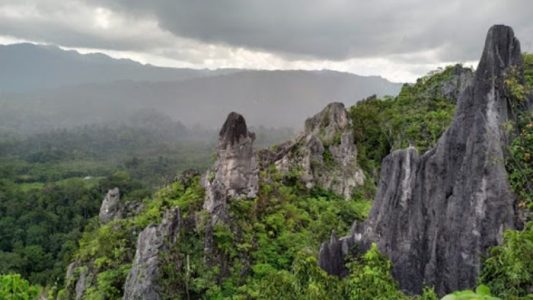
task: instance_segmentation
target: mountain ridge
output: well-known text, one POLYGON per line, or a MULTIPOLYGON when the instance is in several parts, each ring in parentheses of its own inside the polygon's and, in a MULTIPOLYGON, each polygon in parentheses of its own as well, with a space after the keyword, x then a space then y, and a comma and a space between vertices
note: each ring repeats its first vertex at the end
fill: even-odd
POLYGON ((376 75, 364 76, 347 72, 324 69, 320 70, 263 70, 232 68, 220 68, 216 69, 200 68, 186 68, 159 66, 151 64, 146 64, 127 58, 115 58, 101 52, 87 53, 83 54, 75 50, 66 50, 55 45, 44 45, 29 43, 18 43, 14 44, 0 45, 0 89, 3 93, 10 92, 24 92, 42 89, 56 88, 87 83, 100 83, 125 80, 154 82, 161 81, 176 81, 241 72, 254 71, 294 71, 317 72, 334 72, 357 77, 384 80, 392 84, 396 84, 376 75), (54 82, 53 76, 58 77, 54 82))

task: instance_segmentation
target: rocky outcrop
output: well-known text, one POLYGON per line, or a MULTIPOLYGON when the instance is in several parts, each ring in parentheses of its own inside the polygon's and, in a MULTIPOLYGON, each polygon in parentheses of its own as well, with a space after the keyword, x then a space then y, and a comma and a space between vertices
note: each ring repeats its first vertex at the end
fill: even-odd
POLYGON ((114 220, 124 218, 130 217, 136 215, 143 209, 142 202, 138 201, 130 201, 122 202, 120 196, 120 190, 116 187, 109 190, 103 200, 99 213, 99 219, 102 224, 106 224, 114 220))
POLYGON ((255 134, 248 131, 245 119, 239 114, 232 112, 228 116, 220 131, 217 152, 217 159, 214 165, 201 180, 205 189, 205 198, 203 207, 209 214, 209 220, 205 228, 204 248, 205 260, 207 264, 213 267, 218 266, 220 270, 220 276, 224 277, 228 272, 228 256, 217 249, 214 240, 214 229, 217 224, 230 224, 228 213, 228 201, 245 201, 250 198, 254 198, 258 191, 259 170, 253 146, 255 134))
POLYGON ((274 164, 280 172, 298 174, 299 178, 307 188, 320 187, 350 199, 354 188, 363 184, 365 179, 363 171, 357 165, 357 151, 351 129, 351 122, 347 112, 342 103, 331 103, 318 114, 306 120, 304 132, 294 140, 277 146, 271 149, 259 152, 261 166, 265 167, 274 164))
POLYGON ((69 298, 78 300, 83 299, 84 293, 87 287, 93 278, 93 274, 88 271, 87 267, 82 266, 77 262, 73 262, 68 265, 65 280, 66 291, 67 291, 69 298))
POLYGON ((120 205, 120 190, 116 187, 109 190, 103 200, 101 206, 99 214, 99 219, 102 224, 108 223, 115 218, 120 216, 121 212, 120 205))
POLYGON ((459 64, 458 64, 446 70, 448 77, 444 80, 438 82, 437 85, 433 86, 429 89, 429 93, 425 96, 432 98, 444 98, 456 103, 460 95, 463 93, 467 86, 469 86, 474 78, 474 72, 470 68, 466 68, 459 64))
POLYGON ((183 170, 182 174, 175 179, 177 181, 185 188, 186 188, 192 185, 193 181, 194 181, 201 175, 199 171, 195 169, 188 169, 184 171, 183 170))
POLYGON ((393 152, 383 160, 378 191, 367 222, 354 225, 349 236, 340 239, 334 238, 322 245, 320 253, 320 266, 330 273, 341 275, 345 272, 343 257, 352 249, 356 248, 363 252, 372 243, 377 243, 379 250, 390 258, 393 263, 393 274, 402 289, 411 293, 420 293, 424 285, 433 286, 439 294, 474 287, 481 267, 481 258, 490 247, 501 243, 503 230, 515 227, 514 196, 509 185, 505 168, 505 150, 509 139, 502 125, 513 118, 505 85, 505 77, 512 69, 520 71, 522 62, 519 43, 510 27, 497 24, 489 30, 482 56, 473 81, 459 97, 457 111, 451 126, 441 137, 434 148, 421 155, 413 148, 393 152))
POLYGON ((150 225, 143 230, 138 236, 135 256, 133 261, 131 270, 126 280, 124 288, 124 299, 132 299, 155 300, 160 299, 160 288, 157 282, 160 276, 160 254, 168 250, 170 246, 176 242, 180 228, 181 221, 179 208, 167 210, 160 225, 150 225))
POLYGON ((253 143, 255 139, 255 134, 248 131, 245 119, 239 114, 232 112, 228 116, 219 134, 219 140, 217 150, 217 159, 212 169, 207 172, 203 179, 203 184, 206 190, 206 198, 204 204, 204 208, 211 214, 213 223, 220 221, 218 220, 226 221, 227 217, 226 205, 228 200, 235 198, 252 198, 256 196, 258 189, 258 167, 253 149, 253 143))

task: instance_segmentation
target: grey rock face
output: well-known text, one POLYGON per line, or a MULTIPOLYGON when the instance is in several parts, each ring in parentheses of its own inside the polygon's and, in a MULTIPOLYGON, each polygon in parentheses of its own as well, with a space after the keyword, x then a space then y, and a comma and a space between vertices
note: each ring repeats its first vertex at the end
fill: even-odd
POLYGON ((272 150, 264 150, 259 153, 260 160, 262 166, 267 166, 273 163, 279 171, 287 173, 295 170, 300 176, 300 180, 309 188, 317 186, 334 192, 347 198, 351 197, 354 188, 363 184, 365 179, 363 171, 357 166, 357 150, 355 145, 349 117, 343 103, 331 103, 318 114, 306 120, 305 125, 305 131, 293 141, 279 145, 272 150))
POLYGON ((150 225, 141 232, 138 237, 135 256, 131 270, 126 280, 124 291, 124 299, 155 300, 160 299, 160 288, 157 282, 160 275, 159 261, 160 261, 159 255, 163 252, 168 250, 171 244, 175 243, 180 229, 180 225, 181 221, 179 207, 165 212, 161 225, 150 225))
POLYGON ((104 224, 109 222, 118 216, 120 216, 120 190, 116 187, 109 190, 104 198, 100 210, 99 215, 100 223, 104 224))
POLYGON ((472 84, 466 88, 459 99, 457 111, 452 124, 439 140, 436 147, 421 155, 413 148, 394 152, 383 160, 378 190, 369 218, 364 224, 355 224, 349 236, 323 243, 320 254, 320 265, 331 274, 342 275, 345 271, 342 258, 347 254, 342 250, 356 247, 362 251, 366 250, 372 242, 377 243, 379 250, 390 258, 393 263, 393 274, 403 290, 413 293, 420 293, 424 285, 434 286, 439 294, 474 287, 481 267, 481 256, 485 254, 488 248, 501 243, 503 230, 515 227, 514 196, 510 189, 504 164, 508 138, 501 125, 512 118, 505 91, 504 76, 512 68, 522 69, 520 46, 510 27, 497 25, 489 29, 483 53, 472 84))
POLYGON ((89 272, 87 268, 81 267, 78 262, 73 262, 68 265, 65 280, 65 284, 69 293, 73 293, 73 295, 71 294, 71 298, 78 300, 82 299, 87 286, 92 281, 93 275, 89 272))
POLYGON ((88 275, 89 277, 88 270, 84 269, 80 271, 80 272, 78 280, 76 281, 75 290, 75 300, 82 299, 82 298, 88 284, 87 283, 91 280, 88 280, 88 275))
POLYGON ((125 202, 121 201, 120 196, 120 190, 116 187, 108 191, 102 203, 99 214, 99 219, 102 224, 108 223, 116 219, 127 218, 136 215, 141 211, 143 207, 142 202, 138 201, 131 201, 125 202))
POLYGON ((472 70, 468 68, 465 68, 458 64, 453 67, 451 79, 440 82, 438 86, 433 90, 434 94, 433 96, 437 96, 439 95, 454 102, 457 102, 458 98, 471 83, 474 78, 474 74, 472 70))
POLYGON ((204 208, 211 214, 213 222, 215 223, 226 218, 226 205, 228 200, 232 198, 252 198, 256 196, 258 189, 258 167, 253 149, 253 143, 255 139, 255 134, 248 131, 244 117, 232 111, 228 116, 219 134, 219 141, 217 149, 217 159, 212 169, 208 171, 202 182, 206 190, 206 199, 204 203, 204 208))

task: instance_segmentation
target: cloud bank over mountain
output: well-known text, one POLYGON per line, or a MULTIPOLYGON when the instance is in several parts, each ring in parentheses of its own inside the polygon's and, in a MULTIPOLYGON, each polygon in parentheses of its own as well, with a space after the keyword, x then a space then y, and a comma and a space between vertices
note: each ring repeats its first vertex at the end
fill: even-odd
MULTIPOLYGON (((264 69, 318 69, 325 68, 367 75, 381 75, 394 81, 411 81, 439 65, 454 62, 474 63, 480 50, 481 37, 488 26, 495 23, 512 24, 518 36, 532 36, 533 30, 528 14, 533 8, 533 3, 527 0, 463 1, 430 1, 414 0, 398 2, 385 0, 371 1, 352 1, 338 0, 325 2, 319 1, 247 1, 241 0, 204 2, 159 0, 153 1, 71 0, 22 1, 6 0, 0 6, 0 42, 24 40, 52 44, 89 51, 102 51, 117 57, 127 57, 143 62, 166 66, 221 68, 226 67, 264 69)), ((533 51, 533 45, 525 43, 524 51, 533 51)))

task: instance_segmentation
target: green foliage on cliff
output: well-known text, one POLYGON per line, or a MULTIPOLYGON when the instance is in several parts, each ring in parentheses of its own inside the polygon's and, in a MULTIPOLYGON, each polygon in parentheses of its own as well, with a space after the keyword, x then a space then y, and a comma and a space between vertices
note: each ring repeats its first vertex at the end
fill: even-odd
MULTIPOLYGON (((192 185, 186 188, 177 181, 157 191, 152 198, 148 198, 143 201, 144 209, 138 214, 130 218, 114 220, 104 225, 100 225, 97 219, 92 219, 79 242, 79 248, 76 252, 74 257, 77 264, 75 274, 85 271, 92 276, 88 276, 87 287, 85 294, 86 299, 118 299, 122 297, 124 284, 135 254, 136 243, 138 234, 148 225, 160 223, 164 212, 171 207, 179 207, 184 210, 183 217, 187 217, 187 210, 195 211, 200 209, 204 198, 203 190, 199 183, 199 178, 195 178, 192 185)), ((60 293, 60 299, 68 299, 73 298, 77 275, 66 282, 66 287, 60 293)))
POLYGON ((518 198, 518 209, 533 211, 533 184, 531 179, 533 178, 533 113, 527 113, 520 117, 520 121, 517 125, 519 131, 509 148, 509 156, 506 163, 506 167, 509 175, 509 181, 518 198))
POLYGON ((442 70, 431 73, 421 78, 414 84, 405 84, 398 96, 393 98, 387 97, 380 99, 372 97, 359 102, 350 108, 350 116, 352 120, 354 133, 358 151, 358 158, 362 167, 376 177, 375 170, 379 169, 382 160, 392 150, 404 148, 410 145, 414 146, 422 153, 432 147, 451 122, 455 109, 456 99, 449 99, 440 91, 439 87, 451 79, 458 66, 450 66, 442 70))
POLYGON ((349 264, 350 274, 346 279, 347 298, 355 300, 376 299, 406 299, 408 298, 399 291, 396 283, 390 273, 392 266, 391 262, 379 252, 376 245, 374 243, 369 250, 362 256, 349 264))
POLYGON ((530 294, 533 281, 533 221, 527 224, 525 229, 521 231, 509 230, 504 233, 504 243, 491 249, 489 257, 485 260, 482 272, 480 277, 480 281, 490 286, 495 294, 505 299, 523 299, 530 294))
POLYGON ((524 53, 523 55, 524 69, 524 74, 526 82, 526 83, 529 87, 533 87, 533 53, 524 53))
POLYGON ((179 290, 183 299, 194 299, 206 297, 210 299, 232 298, 239 299, 247 299, 251 298, 268 299, 282 294, 286 297, 297 297, 300 292, 314 299, 322 299, 333 292, 326 289, 335 286, 327 283, 337 281, 318 268, 315 255, 321 242, 329 237, 332 229, 342 233, 347 232, 353 221, 365 218, 370 208, 370 201, 360 198, 347 201, 336 195, 321 190, 309 191, 298 184, 292 185, 284 184, 283 175, 271 170, 262 174, 261 190, 255 199, 232 200, 229 204, 229 223, 219 223, 213 227, 213 238, 214 254, 206 259, 203 252, 204 241, 209 225, 200 221, 208 215, 196 206, 196 210, 187 209, 183 211, 198 221, 195 228, 184 228, 174 249, 165 256, 168 265, 162 278, 163 285, 169 289, 174 298, 179 290), (322 279, 315 278, 311 281, 299 277, 314 274, 322 279))

